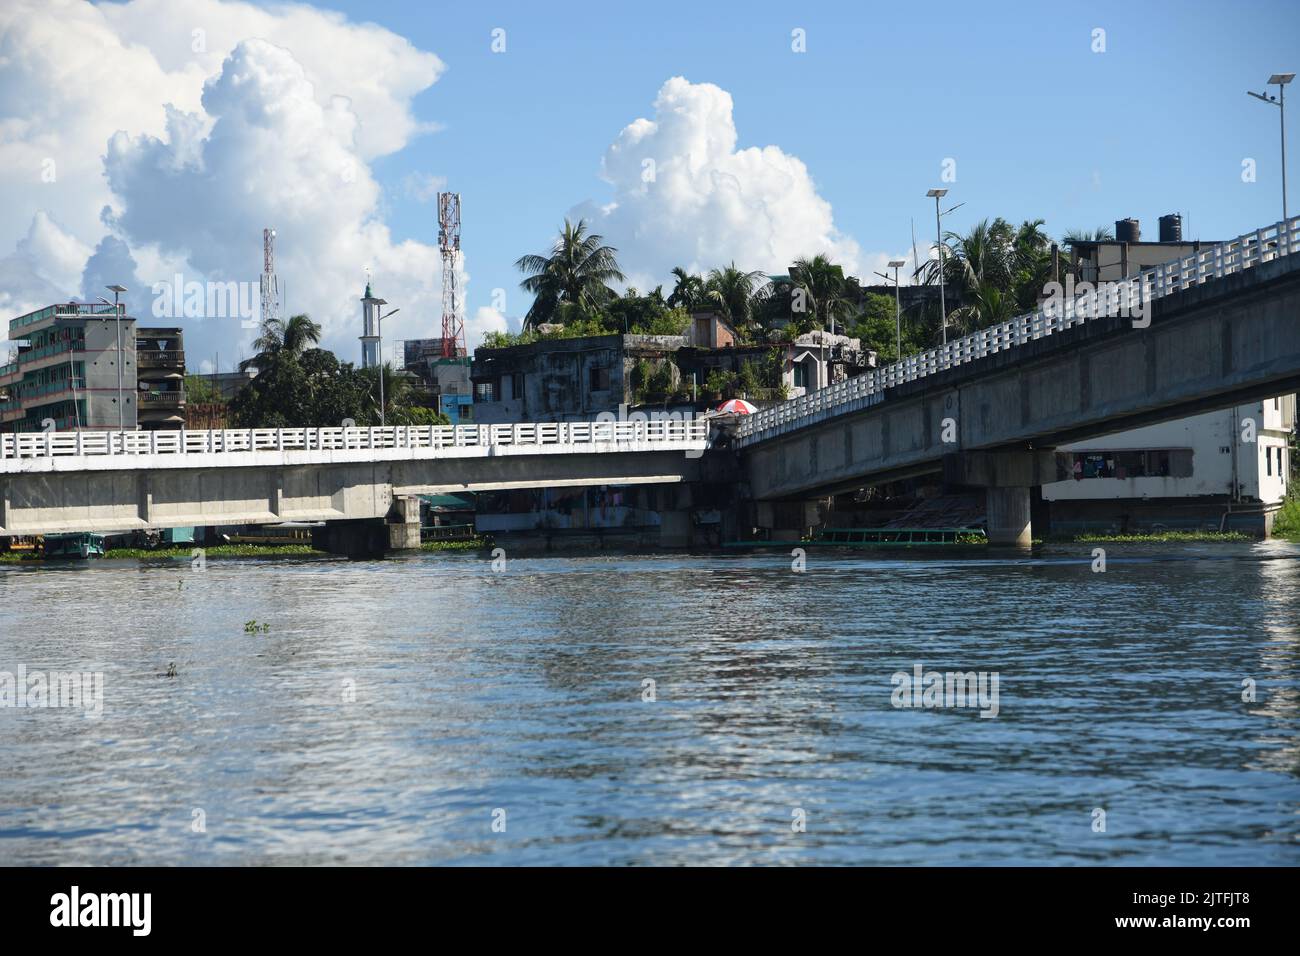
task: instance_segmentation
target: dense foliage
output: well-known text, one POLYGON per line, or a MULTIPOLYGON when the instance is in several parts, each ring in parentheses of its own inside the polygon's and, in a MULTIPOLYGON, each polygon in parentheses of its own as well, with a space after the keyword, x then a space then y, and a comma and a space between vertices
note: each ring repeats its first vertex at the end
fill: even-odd
POLYGON ((387 362, 379 368, 357 369, 350 363, 341 363, 331 351, 309 346, 319 340, 320 327, 303 314, 285 321, 275 320, 265 323, 255 344, 259 354, 241 364, 241 368, 257 368, 257 376, 230 401, 230 420, 235 427, 336 427, 349 418, 359 426, 378 425, 381 419, 379 408, 380 374, 383 378, 384 420, 389 425, 445 424, 447 417, 416 402, 408 378, 395 372, 387 362))

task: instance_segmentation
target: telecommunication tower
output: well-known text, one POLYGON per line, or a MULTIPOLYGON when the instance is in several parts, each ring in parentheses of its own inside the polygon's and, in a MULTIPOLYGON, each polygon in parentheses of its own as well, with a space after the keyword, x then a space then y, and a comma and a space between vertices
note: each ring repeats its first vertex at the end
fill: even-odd
POLYGON ((276 234, 274 228, 263 228, 264 269, 261 278, 261 319, 263 323, 279 317, 280 301, 278 279, 275 273, 274 254, 274 242, 276 234))
POLYGON ((462 358, 467 356, 464 323, 460 311, 460 299, 457 280, 457 267, 460 250, 461 202, 460 193, 438 193, 439 241, 443 271, 442 280, 443 302, 442 341, 442 358, 462 358))

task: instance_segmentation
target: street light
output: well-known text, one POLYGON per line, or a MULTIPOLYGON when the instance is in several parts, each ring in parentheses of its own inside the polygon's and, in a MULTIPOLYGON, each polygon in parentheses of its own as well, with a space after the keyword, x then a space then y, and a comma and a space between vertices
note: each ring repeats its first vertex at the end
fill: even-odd
POLYGON ((1267 80, 1268 84, 1278 85, 1279 91, 1278 96, 1274 97, 1270 94, 1247 91, 1248 94, 1262 101, 1279 107, 1280 113, 1281 140, 1282 188, 1283 212, 1283 222, 1287 219, 1286 163, 1284 94, 1285 86, 1294 79, 1296 73, 1275 73, 1267 80))
MULTIPOLYGON (((379 380, 379 399, 381 423, 381 428, 386 425, 384 394, 384 367, 382 337, 382 321, 398 312, 399 308, 395 309, 385 314, 378 316, 376 323, 377 347, 377 372, 379 380)), ((375 300, 376 304, 381 307, 387 303, 383 298, 375 300)))
POLYGON ((901 345, 901 308, 899 274, 899 269, 905 265, 905 260, 890 260, 887 265, 894 270, 894 278, 896 305, 896 324, 898 361, 902 361, 903 355, 901 345))
POLYGON ((938 246, 940 295, 941 303, 941 321, 942 341, 945 346, 947 341, 946 330, 946 306, 944 288, 945 283, 944 268, 943 246, 940 219, 939 200, 949 191, 945 188, 934 188, 927 191, 927 197, 934 197, 936 212, 936 237, 938 246))
MULTIPOLYGON (((121 313, 119 302, 119 295, 129 290, 118 284, 114 284, 106 287, 109 291, 114 291, 114 300, 115 320, 117 339, 118 402, 119 408, 119 431, 124 431, 123 372, 123 352, 120 323, 121 313)), ((107 299, 101 296, 100 300, 108 304, 107 299)))

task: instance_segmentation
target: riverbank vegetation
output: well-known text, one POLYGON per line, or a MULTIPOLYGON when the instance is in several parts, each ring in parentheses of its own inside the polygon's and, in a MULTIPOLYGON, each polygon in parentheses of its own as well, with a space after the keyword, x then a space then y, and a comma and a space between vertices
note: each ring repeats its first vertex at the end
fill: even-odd
POLYGON ((1275 536, 1295 541, 1300 541, 1300 494, 1293 491, 1286 497, 1281 508, 1276 516, 1273 531, 1275 536))
POLYGON ((493 546, 490 538, 480 536, 469 539, 453 539, 426 541, 421 544, 421 550, 428 552, 468 552, 484 550, 493 546))
POLYGON ((1166 530, 1138 533, 1083 533, 1075 535, 1052 535, 1045 540, 1049 543, 1175 543, 1198 542, 1235 542, 1255 540, 1255 536, 1243 532, 1231 531, 1166 530))

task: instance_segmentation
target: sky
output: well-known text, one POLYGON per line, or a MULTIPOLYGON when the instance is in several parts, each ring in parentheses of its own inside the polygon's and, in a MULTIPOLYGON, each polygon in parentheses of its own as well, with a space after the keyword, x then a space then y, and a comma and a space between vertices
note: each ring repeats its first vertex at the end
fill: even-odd
MULTIPOLYGON (((227 307, 178 316, 169 285, 237 283, 256 309, 262 227, 275 227, 284 314, 310 313, 342 360, 359 361, 360 297, 368 276, 396 314, 383 324, 387 357, 400 359, 399 340, 441 334, 441 281, 435 193, 445 188, 462 194, 462 276, 470 348, 489 330, 516 329, 529 304, 514 260, 549 247, 565 218, 584 218, 617 250, 632 287, 670 286, 673 265, 700 271, 728 264, 782 274, 794 258, 825 252, 866 281, 891 258, 927 255, 936 227, 927 188, 946 186, 944 228, 960 232, 985 217, 1044 219, 1053 237, 1135 216, 1153 240, 1159 215, 1181 211, 1187 238, 1226 239, 1281 218, 1278 109, 1245 96, 1275 72, 1300 71, 1300 3, 1172 2, 1062 4, 1022 3, 582 3, 329 2, 312 5, 156 0, 93 4, 71 0, 0 0, 0 311, 12 317, 53 302, 93 297, 118 281, 141 324, 182 326, 192 371, 226 370, 251 353, 255 322, 227 307)), ((1300 210, 1299 134, 1292 132, 1292 214, 1300 210)))

